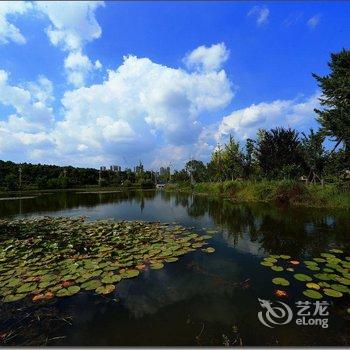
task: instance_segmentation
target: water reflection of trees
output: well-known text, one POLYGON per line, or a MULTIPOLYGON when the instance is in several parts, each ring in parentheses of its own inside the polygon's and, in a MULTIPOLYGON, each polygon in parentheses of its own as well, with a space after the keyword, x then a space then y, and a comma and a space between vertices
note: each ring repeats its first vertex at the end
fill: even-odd
POLYGON ((42 195, 32 198, 19 200, 0 201, 0 216, 9 217, 21 214, 27 214, 34 213, 38 214, 72 209, 75 208, 92 208, 97 206, 95 205, 114 203, 116 204, 124 202, 135 203, 139 205, 141 210, 143 210, 147 204, 147 201, 153 201, 156 195, 156 192, 152 190, 148 191, 127 191, 111 193, 89 193, 67 192, 61 192, 42 195))
POLYGON ((251 242, 258 242, 266 252, 287 253, 296 256, 304 254, 318 254, 335 241, 339 245, 347 245, 349 241, 349 226, 350 222, 347 212, 342 210, 280 207, 264 204, 236 204, 226 200, 201 196, 194 196, 187 210, 189 216, 197 218, 208 214, 216 225, 226 232, 230 241, 237 244, 245 233, 249 234, 251 242))

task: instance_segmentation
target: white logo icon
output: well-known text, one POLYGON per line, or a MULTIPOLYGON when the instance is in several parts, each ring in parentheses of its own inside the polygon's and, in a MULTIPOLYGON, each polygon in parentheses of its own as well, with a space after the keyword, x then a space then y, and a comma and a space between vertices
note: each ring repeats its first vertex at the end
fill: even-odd
POLYGON ((290 307, 286 304, 279 301, 275 302, 281 305, 279 306, 272 306, 272 302, 268 300, 258 299, 262 308, 266 310, 258 312, 258 317, 260 322, 267 327, 274 328, 273 325, 283 325, 287 324, 291 321, 293 317, 293 313, 290 307))

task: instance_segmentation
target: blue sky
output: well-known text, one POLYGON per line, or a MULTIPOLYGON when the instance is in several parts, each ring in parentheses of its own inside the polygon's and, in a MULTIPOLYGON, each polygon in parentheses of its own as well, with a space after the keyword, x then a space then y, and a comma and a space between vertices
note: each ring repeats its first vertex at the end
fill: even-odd
POLYGON ((349 47, 350 29, 350 3, 346 2, 137 2, 0 2, 0 159, 26 162, 98 167, 102 165, 117 164, 130 167, 141 159, 150 169, 171 164, 178 169, 191 157, 207 161, 216 144, 224 142, 230 133, 243 144, 246 137, 254 137, 258 129, 279 126, 292 127, 302 131, 317 127, 313 110, 317 106, 320 92, 310 73, 326 74, 330 53, 349 47))

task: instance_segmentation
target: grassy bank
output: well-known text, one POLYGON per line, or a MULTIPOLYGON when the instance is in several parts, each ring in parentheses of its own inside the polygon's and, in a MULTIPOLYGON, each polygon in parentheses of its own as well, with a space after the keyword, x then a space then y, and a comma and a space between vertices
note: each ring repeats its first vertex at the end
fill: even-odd
POLYGON ((239 202, 270 202, 274 203, 313 207, 322 207, 345 208, 350 209, 350 184, 325 184, 323 187, 319 184, 311 185, 307 186, 301 183, 293 181, 270 181, 265 180, 261 181, 230 181, 218 183, 198 183, 192 186, 187 183, 177 184, 168 184, 165 190, 174 191, 190 192, 209 195, 220 196, 239 202))

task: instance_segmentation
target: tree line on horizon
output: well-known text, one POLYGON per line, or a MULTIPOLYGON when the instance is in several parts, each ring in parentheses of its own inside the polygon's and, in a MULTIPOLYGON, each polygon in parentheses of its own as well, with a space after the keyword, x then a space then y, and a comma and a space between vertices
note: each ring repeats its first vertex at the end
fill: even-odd
MULTIPOLYGON (((255 139, 247 139, 243 148, 230 134, 228 142, 224 145, 218 145, 212 154, 210 161, 206 164, 198 160, 192 160, 187 163, 184 169, 175 172, 172 176, 166 175, 157 180, 164 182, 193 182, 222 181, 238 179, 298 179, 302 178, 311 183, 319 181, 337 181, 343 177, 349 176, 350 164, 350 51, 345 49, 337 53, 332 53, 329 63, 330 73, 324 76, 312 74, 322 92, 320 102, 322 109, 315 109, 316 119, 320 126, 317 131, 310 129, 309 133, 300 133, 296 130, 289 128, 277 127, 270 130, 259 130, 255 139), (334 141, 334 148, 330 150, 325 149, 324 144, 326 137, 334 141)), ((71 188, 91 185, 112 186, 122 185, 127 186, 137 183, 146 188, 151 186, 155 181, 154 172, 144 171, 137 173, 126 171, 116 172, 106 171, 102 172, 102 179, 99 179, 99 171, 95 169, 68 167, 62 167, 50 165, 35 165, 26 163, 21 166, 21 179, 22 187, 43 189, 58 188, 71 188)), ((0 188, 7 190, 14 190, 19 189, 19 166, 12 162, 0 161, 0 188)))

